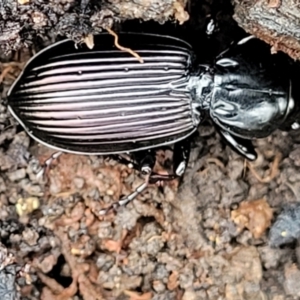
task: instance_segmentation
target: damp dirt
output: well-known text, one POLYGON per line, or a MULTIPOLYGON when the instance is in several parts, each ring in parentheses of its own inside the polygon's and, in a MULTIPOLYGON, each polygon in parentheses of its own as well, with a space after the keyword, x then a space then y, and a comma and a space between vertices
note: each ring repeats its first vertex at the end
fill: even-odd
POLYGON ((7 111, 6 100, 7 91, 30 57, 36 52, 60 37, 70 37, 81 43, 84 36, 102 31, 104 22, 116 30, 134 30, 163 33, 185 37, 195 48, 201 61, 209 61, 232 42, 245 34, 233 20, 233 9, 227 1, 190 1, 184 9, 184 1, 155 1, 108 1, 103 7, 96 1, 79 2, 67 1, 22 1, 8 0, 6 8, 0 7, 0 26, 11 26, 12 30, 0 37, 7 40, 1 54, 0 153, 0 296, 9 295, 7 299, 78 300, 110 299, 151 300, 182 300, 299 299, 300 262, 299 229, 300 169, 300 131, 286 132, 277 131, 269 137, 254 142, 259 157, 254 163, 248 163, 225 144, 210 122, 205 121, 193 138, 191 155, 187 171, 181 183, 174 181, 161 188, 151 187, 129 204, 103 216, 99 211, 131 192, 144 181, 139 173, 109 158, 64 154, 52 163, 44 177, 37 177, 36 172, 53 151, 32 141, 7 111), (206 29, 212 17, 217 25, 213 34, 207 35, 206 29), (132 20, 138 18, 147 22, 132 20))

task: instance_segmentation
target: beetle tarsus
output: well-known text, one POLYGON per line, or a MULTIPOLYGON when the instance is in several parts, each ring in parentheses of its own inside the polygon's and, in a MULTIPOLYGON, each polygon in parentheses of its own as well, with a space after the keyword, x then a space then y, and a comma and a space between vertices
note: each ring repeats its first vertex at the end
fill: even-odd
POLYGON ((54 153, 46 160, 45 160, 39 171, 38 171, 36 175, 38 179, 42 178, 47 172, 47 171, 54 160, 55 160, 64 153, 60 151, 59 151, 54 153))
POLYGON ((147 176, 144 183, 137 187, 136 190, 127 196, 114 203, 108 207, 102 210, 101 209, 99 213, 100 215, 104 215, 106 214, 110 211, 112 210, 116 210, 118 207, 127 205, 127 204, 133 200, 140 194, 144 191, 145 191, 148 186, 149 182, 149 179, 150 175, 147 175, 147 176))

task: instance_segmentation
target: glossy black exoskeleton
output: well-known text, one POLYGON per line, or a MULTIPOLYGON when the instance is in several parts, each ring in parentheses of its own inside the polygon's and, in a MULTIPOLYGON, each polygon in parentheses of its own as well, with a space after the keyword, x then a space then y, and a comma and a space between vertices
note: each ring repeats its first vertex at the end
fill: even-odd
POLYGON ((299 90, 298 83, 300 72, 299 66, 294 63, 283 53, 272 55, 268 45, 253 37, 248 37, 234 45, 217 57, 214 66, 203 66, 197 88, 201 98, 201 108, 208 111, 211 118, 218 128, 220 132, 231 145, 235 149, 250 160, 254 160, 257 156, 251 144, 248 140, 266 137, 277 129, 285 129, 294 122, 299 111, 299 90))
POLYGON ((189 158, 189 144, 186 139, 196 131, 203 118, 204 113, 208 113, 214 123, 231 146, 251 161, 257 157, 250 140, 267 136, 277 129, 293 123, 299 110, 296 97, 300 97, 296 79, 298 71, 285 55, 272 55, 269 46, 254 38, 246 38, 218 56, 212 65, 196 65, 194 53, 190 45, 180 39, 164 36, 144 34, 123 33, 119 35, 121 44, 130 48, 142 58, 143 64, 129 53, 115 48, 111 35, 103 34, 94 37, 95 48, 90 50, 84 44, 76 48, 71 40, 60 42, 45 49, 32 58, 8 94, 9 106, 10 111, 32 138, 52 148, 70 153, 109 155, 141 171, 146 177, 145 183, 129 196, 123 199, 116 205, 125 204, 146 188, 148 184, 174 179, 183 175, 189 158), (169 175, 157 174, 153 172, 155 161, 155 149, 175 143, 174 158, 174 173, 169 175), (139 153, 139 159, 127 159, 123 153, 139 153))

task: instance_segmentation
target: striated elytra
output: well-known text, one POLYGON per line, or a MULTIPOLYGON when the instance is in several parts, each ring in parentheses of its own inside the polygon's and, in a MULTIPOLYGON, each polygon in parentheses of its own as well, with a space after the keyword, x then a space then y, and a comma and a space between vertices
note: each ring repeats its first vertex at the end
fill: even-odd
POLYGON ((11 89, 8 96, 10 112, 34 139, 53 148, 64 151, 85 154, 107 154, 141 150, 173 143, 186 137, 195 131, 200 121, 199 113, 196 109, 197 102, 191 95, 189 85, 190 74, 193 58, 193 52, 188 44, 178 39, 154 35, 128 34, 120 34, 120 43, 128 45, 143 58, 144 63, 140 63, 133 55, 115 48, 113 37, 107 34, 102 34, 94 37, 94 50, 88 49, 86 45, 79 45, 77 50, 73 41, 68 40, 57 43, 40 52, 29 61, 24 70, 11 89))

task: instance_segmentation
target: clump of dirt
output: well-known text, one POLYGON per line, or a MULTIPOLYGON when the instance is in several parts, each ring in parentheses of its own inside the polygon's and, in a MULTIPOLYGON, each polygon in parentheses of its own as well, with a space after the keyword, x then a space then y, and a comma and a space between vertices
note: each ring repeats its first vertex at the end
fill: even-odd
POLYGON ((254 238, 259 238, 265 233, 266 229, 270 227, 272 218, 273 216, 273 212, 269 205, 265 199, 260 199, 253 201, 245 202, 241 202, 238 208, 231 212, 231 217, 235 224, 236 223, 240 231, 246 228, 253 234, 254 238))

